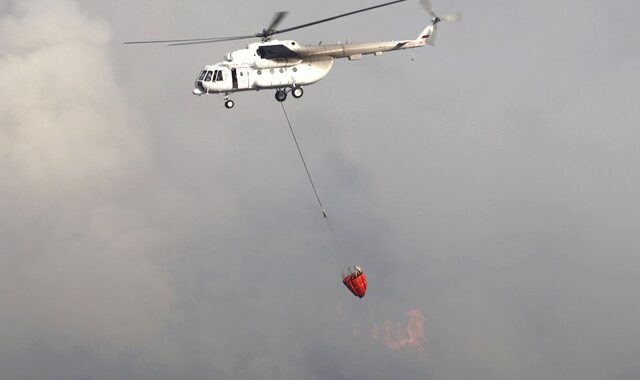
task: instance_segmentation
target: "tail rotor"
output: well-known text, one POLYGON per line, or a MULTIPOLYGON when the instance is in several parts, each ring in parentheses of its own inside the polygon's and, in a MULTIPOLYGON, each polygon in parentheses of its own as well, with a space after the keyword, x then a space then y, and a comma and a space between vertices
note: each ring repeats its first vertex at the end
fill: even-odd
POLYGON ((438 28, 437 25, 441 22, 461 22, 462 18, 461 12, 457 12, 445 15, 441 17, 437 15, 433 9, 432 5, 431 0, 420 0, 420 4, 424 7, 431 17, 432 27, 432 31, 428 41, 431 46, 435 45, 435 40, 438 28))

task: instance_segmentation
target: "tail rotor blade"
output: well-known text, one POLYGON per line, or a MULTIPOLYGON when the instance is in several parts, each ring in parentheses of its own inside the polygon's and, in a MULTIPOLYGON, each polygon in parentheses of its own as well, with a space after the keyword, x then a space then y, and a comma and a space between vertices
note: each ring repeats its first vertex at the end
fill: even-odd
POLYGON ((420 3, 432 17, 437 17, 437 16, 434 11, 433 8, 432 4, 430 0, 421 0, 420 3))
POLYGON ((449 14, 443 17, 442 18, 443 21, 450 22, 461 22, 462 18, 462 16, 461 12, 457 12, 455 13, 449 14))
POLYGON ((426 42, 433 47, 435 45, 438 27, 437 27, 439 23, 444 22, 460 22, 462 18, 462 14, 459 12, 448 14, 446 16, 440 17, 436 14, 433 8, 431 0, 420 0, 420 3, 432 17, 431 19, 432 31, 431 35, 426 42))

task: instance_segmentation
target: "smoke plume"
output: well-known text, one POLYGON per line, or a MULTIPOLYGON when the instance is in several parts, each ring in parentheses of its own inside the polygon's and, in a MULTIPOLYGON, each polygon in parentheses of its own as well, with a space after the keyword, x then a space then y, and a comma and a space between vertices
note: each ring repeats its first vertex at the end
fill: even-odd
MULTIPOLYGON (((128 198, 128 194, 137 190, 136 178, 148 169, 149 150, 142 134, 131 124, 108 57, 110 30, 106 23, 89 17, 71 0, 54 1, 23 0, 9 2, 0 20, 0 149, 2 156, 0 163, 0 259, 0 304, 5 305, 0 315, 0 363, 5 378, 34 371, 27 359, 48 347, 57 352, 81 347, 89 343, 126 349, 135 346, 154 335, 168 306, 168 287, 163 274, 149 258, 155 231, 146 227, 139 210, 128 198)), ((74 377, 61 369, 60 377, 74 377)))

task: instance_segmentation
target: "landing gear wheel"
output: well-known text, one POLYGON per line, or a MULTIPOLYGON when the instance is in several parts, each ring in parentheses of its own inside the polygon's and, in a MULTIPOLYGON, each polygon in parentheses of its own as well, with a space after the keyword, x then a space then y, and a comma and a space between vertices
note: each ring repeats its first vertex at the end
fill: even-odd
POLYGON ((294 87, 291 92, 293 97, 295 98, 299 98, 303 96, 304 92, 302 88, 300 87, 294 87))
POLYGON ((226 100, 225 100, 224 104, 227 109, 230 109, 234 107, 234 101, 233 101, 229 99, 228 99, 226 100))
POLYGON ((282 102, 286 100, 287 95, 286 91, 281 90, 277 90, 275 94, 275 98, 278 102, 282 102))

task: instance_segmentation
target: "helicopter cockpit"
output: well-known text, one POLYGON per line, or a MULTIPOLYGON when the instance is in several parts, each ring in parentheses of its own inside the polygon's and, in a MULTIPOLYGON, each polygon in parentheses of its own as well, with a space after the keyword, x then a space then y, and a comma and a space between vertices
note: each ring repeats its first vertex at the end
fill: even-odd
POLYGON ((199 80, 204 80, 205 82, 209 82, 214 81, 214 82, 223 80, 223 77, 222 70, 204 70, 200 75, 199 80))
POLYGON ((197 80, 196 79, 195 87, 193 91, 194 95, 200 95, 204 94, 208 92, 217 92, 223 89, 224 85, 225 75, 223 68, 209 67, 205 67, 201 72, 197 80))

